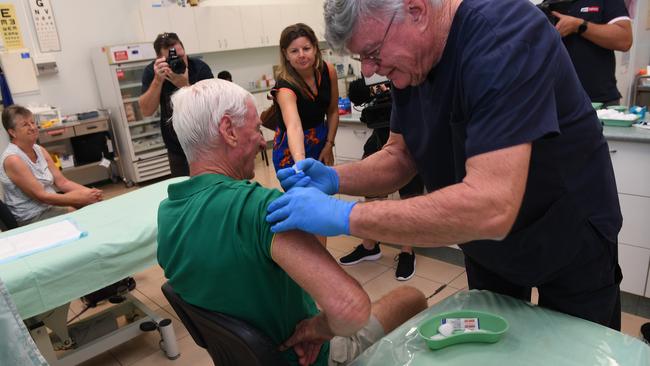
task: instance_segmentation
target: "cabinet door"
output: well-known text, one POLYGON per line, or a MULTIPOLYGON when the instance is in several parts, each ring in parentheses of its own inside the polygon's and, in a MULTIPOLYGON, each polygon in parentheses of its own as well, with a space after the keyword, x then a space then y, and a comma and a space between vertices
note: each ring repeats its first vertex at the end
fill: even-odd
POLYGON ((650 198, 632 195, 623 194, 619 194, 619 198, 623 219, 623 225, 619 235, 619 242, 650 249, 650 225, 648 225, 648 214, 650 214, 650 198))
POLYGON ((261 47, 266 45, 266 38, 262 14, 262 10, 260 6, 240 6, 241 16, 241 21, 243 28, 243 33, 245 45, 246 47, 251 48, 261 47))
POLYGON ((323 41, 325 40, 324 36, 325 30, 322 5, 318 2, 308 1, 305 3, 297 5, 299 16, 302 22, 310 26, 314 31, 319 41, 323 41))
POLYGON ((223 43, 221 50, 232 50, 245 48, 245 45, 240 10, 239 6, 219 6, 213 8, 218 9, 212 14, 216 16, 212 21, 216 22, 219 40, 223 43))
POLYGON ((650 197, 650 158, 650 144, 645 143, 614 141, 608 141, 610 149, 610 154, 614 168, 618 188, 618 192, 623 193, 650 197))
POLYGON ((200 52, 206 53, 218 51, 222 50, 222 43, 221 38, 223 38, 221 34, 219 34, 218 16, 219 8, 212 6, 208 6, 204 7, 196 7, 195 14, 195 18, 200 52))
POLYGON ((623 274, 623 280, 621 284, 621 290, 631 293, 643 296, 646 290, 646 284, 650 259, 650 250, 627 245, 623 244, 619 244, 619 261, 623 274))
POLYGON ((186 53, 191 54, 195 54, 200 52, 199 38, 197 32, 195 17, 195 12, 194 8, 186 7, 168 7, 170 26, 168 32, 172 32, 177 33, 184 46, 186 53))
POLYGON ((140 1, 140 14, 144 33, 145 41, 150 42, 154 41, 158 34, 165 32, 174 32, 171 29, 171 24, 169 16, 169 13, 166 8, 158 7, 152 7, 151 1, 140 1))
POLYGON ((363 155, 363 146, 372 133, 373 132, 364 125, 360 123, 354 124, 343 124, 342 122, 339 126, 335 140, 335 152, 337 160, 360 160, 363 155))
POLYGON ((281 4, 275 5, 262 5, 258 7, 260 9, 264 28, 264 38, 266 46, 275 46, 279 45, 279 39, 284 28, 291 24, 295 24, 297 19, 297 12, 293 5, 281 4))

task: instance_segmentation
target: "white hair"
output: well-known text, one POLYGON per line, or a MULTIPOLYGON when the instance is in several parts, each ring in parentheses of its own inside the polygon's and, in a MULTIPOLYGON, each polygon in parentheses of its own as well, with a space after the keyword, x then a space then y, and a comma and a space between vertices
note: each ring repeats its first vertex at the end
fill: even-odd
POLYGON ((180 89, 172 95, 171 100, 173 108, 173 113, 171 120, 181 146, 189 162, 194 162, 202 154, 215 148, 219 134, 219 124, 224 116, 229 116, 235 126, 243 126, 247 110, 246 99, 253 98, 250 93, 235 83, 219 79, 208 79, 180 89))
MULTIPOLYGON (((388 18, 394 13, 396 14, 395 21, 400 21, 403 17, 404 0, 326 0, 324 4, 324 15, 326 27, 325 38, 332 49, 341 52, 345 51, 345 47, 355 29, 359 19, 370 17, 378 19, 388 18)), ((435 7, 440 4, 443 0, 428 0, 435 7)))

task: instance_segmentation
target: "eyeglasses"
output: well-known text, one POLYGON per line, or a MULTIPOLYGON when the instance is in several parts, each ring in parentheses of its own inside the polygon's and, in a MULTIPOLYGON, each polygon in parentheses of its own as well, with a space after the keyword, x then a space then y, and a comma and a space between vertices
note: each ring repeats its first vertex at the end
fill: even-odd
POLYGON ((352 57, 352 59, 356 60, 362 63, 367 62, 373 63, 378 66, 381 62, 380 53, 389 31, 392 25, 394 20, 397 13, 397 9, 393 14, 390 20, 389 24, 379 45, 375 51, 368 55, 359 55, 359 57, 352 57))
POLYGON ((174 38, 174 39, 178 38, 177 34, 175 33, 170 33, 167 32, 159 34, 157 38, 163 39, 170 38, 174 38))

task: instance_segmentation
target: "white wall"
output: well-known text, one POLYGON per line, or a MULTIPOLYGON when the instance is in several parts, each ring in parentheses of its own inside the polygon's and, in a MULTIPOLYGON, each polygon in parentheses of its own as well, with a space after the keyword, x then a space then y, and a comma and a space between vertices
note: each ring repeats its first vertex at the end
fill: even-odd
MULTIPOLYGON (((634 9, 635 18, 633 20, 633 45, 631 50, 626 53, 616 52, 617 67, 616 74, 618 88, 622 95, 622 104, 628 104, 631 99, 631 94, 634 78, 639 69, 643 69, 650 64, 650 31, 645 28, 650 26, 650 21, 648 13, 649 9, 649 0, 636 0, 636 9, 634 9)), ((634 11, 629 9, 631 13, 634 11)))

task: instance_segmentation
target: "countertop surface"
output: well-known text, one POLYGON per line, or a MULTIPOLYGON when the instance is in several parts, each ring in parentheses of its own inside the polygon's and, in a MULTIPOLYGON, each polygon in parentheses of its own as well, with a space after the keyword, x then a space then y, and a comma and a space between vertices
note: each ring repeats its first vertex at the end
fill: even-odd
MULTIPOLYGON (((607 140, 618 141, 640 142, 645 143, 650 143, 650 129, 641 128, 632 126, 633 127, 623 127, 603 126, 603 133, 607 140)), ((341 123, 350 123, 348 124, 360 123, 365 126, 366 125, 359 121, 360 113, 350 114, 338 116, 341 123)))

